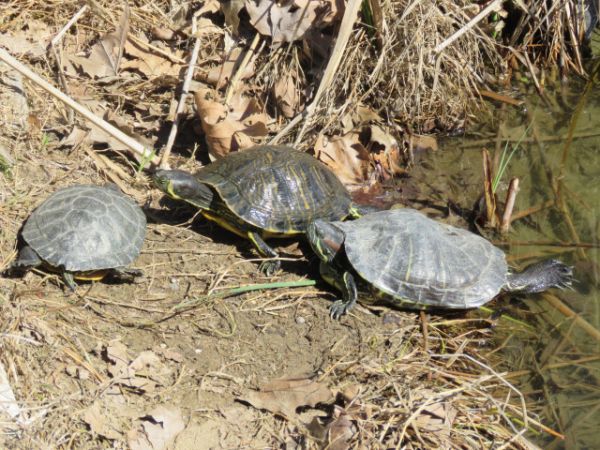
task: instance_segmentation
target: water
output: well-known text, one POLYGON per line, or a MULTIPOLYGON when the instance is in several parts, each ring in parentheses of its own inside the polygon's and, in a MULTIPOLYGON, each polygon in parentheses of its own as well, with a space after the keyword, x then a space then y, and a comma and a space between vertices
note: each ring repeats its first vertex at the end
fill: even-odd
POLYGON ((449 200, 459 206, 469 208, 482 193, 482 147, 498 154, 504 147, 504 140, 497 145, 496 134, 515 140, 525 137, 511 160, 498 189, 499 200, 503 201, 509 179, 516 176, 521 181, 514 214, 533 209, 537 211, 513 223, 509 235, 495 243, 507 251, 511 265, 519 266, 547 257, 554 257, 574 266, 576 281, 572 290, 557 291, 525 299, 524 303, 516 302, 507 305, 507 313, 528 324, 529 328, 501 324, 494 333, 501 350, 489 355, 497 371, 510 372, 507 379, 525 394, 530 415, 564 438, 560 438, 534 427, 527 437, 544 448, 600 448, 600 155, 600 86, 596 85, 587 91, 585 82, 574 81, 555 92, 548 93, 545 100, 532 93, 527 96, 526 110, 507 106, 498 110, 491 124, 481 133, 443 142, 440 151, 424 157, 414 173, 422 187, 422 196, 444 203, 449 200), (570 146, 566 139, 570 125, 575 122, 570 146))

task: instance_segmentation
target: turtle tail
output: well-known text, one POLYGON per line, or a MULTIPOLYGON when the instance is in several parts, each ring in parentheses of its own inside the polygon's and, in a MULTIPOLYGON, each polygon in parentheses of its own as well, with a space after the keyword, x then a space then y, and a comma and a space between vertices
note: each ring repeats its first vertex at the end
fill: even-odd
POLYGON ((525 268, 522 272, 508 274, 505 290, 511 292, 536 293, 544 291, 551 288, 570 288, 573 281, 572 267, 554 259, 549 259, 531 265, 525 268))

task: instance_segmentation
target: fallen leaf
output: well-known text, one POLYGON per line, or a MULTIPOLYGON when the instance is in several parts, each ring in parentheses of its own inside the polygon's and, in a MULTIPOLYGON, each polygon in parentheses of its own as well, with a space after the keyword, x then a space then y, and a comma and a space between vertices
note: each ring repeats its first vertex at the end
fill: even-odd
POLYGON ((178 363, 183 362, 184 358, 184 356, 180 353, 174 350, 166 348, 164 349, 160 347, 155 347, 154 352, 161 355, 166 359, 171 360, 178 363))
POLYGON ((258 391, 249 391, 244 398, 239 399, 250 404, 257 409, 265 409, 288 420, 292 420, 296 415, 297 408, 304 406, 313 407, 319 403, 324 403, 333 400, 333 395, 330 389, 323 384, 307 378, 280 378, 265 383, 260 387, 258 391))
POLYGON ((370 162, 369 157, 369 153, 359 140, 359 132, 353 131, 342 136, 332 137, 328 137, 322 134, 318 136, 317 140, 314 147, 315 156, 335 173, 343 184, 350 190, 354 190, 364 187, 366 179, 368 181, 370 162))
POLYGON ((90 374, 87 370, 75 365, 70 365, 66 366, 65 371, 69 376, 82 380, 87 380, 90 378, 90 374))
POLYGON ((401 165, 400 147, 396 139, 381 127, 377 125, 372 125, 362 131, 368 130, 369 140, 367 147, 378 166, 383 172, 380 174, 381 178, 386 179, 396 174, 403 174, 405 170, 401 165))
POLYGON ((333 420, 327 427, 327 439, 328 443, 327 448, 333 450, 345 450, 350 448, 349 442, 356 433, 357 429, 350 417, 341 407, 334 405, 333 420))
POLYGON ((204 131, 210 155, 215 158, 223 157, 231 151, 235 151, 252 146, 256 144, 254 139, 266 136, 268 132, 267 125, 269 118, 255 99, 244 96, 240 93, 234 94, 228 106, 214 99, 215 91, 208 89, 199 89, 194 96, 198 114, 204 131))
POLYGON ((148 414, 140 419, 142 426, 132 429, 128 434, 128 442, 131 450, 162 450, 168 448, 174 441, 177 436, 185 427, 185 426, 180 408, 172 405, 160 405, 153 410, 148 414))
POLYGON ((97 401, 92 404, 92 406, 86 409, 83 416, 83 420, 90 426, 91 431, 108 439, 118 439, 123 437, 123 432, 115 418, 108 414, 101 402, 97 401))
MULTIPOLYGON (((218 89, 220 89, 227 85, 238 68, 238 66, 243 57, 242 48, 236 47, 226 54, 222 63, 212 68, 205 74, 200 76, 202 80, 210 84, 218 89)), ((245 67, 240 79, 242 80, 250 78, 254 75, 254 65, 252 59, 245 67)))
POLYGON ((244 0, 231 0, 227 2, 221 2, 221 7, 225 20, 226 25, 231 28, 233 35, 238 35, 239 24, 240 22, 239 13, 244 7, 244 0))
POLYGON ((437 402, 427 406, 415 420, 415 425, 418 429, 432 433, 436 433, 442 439, 450 439, 454 421, 457 415, 457 411, 450 403, 444 402, 437 402))
POLYGON ((117 370, 127 366, 130 360, 128 353, 127 348, 122 342, 118 341, 113 341, 105 347, 104 352, 105 358, 111 363, 113 368, 117 370))
POLYGON ((162 27, 156 26, 151 29, 152 36, 156 39, 168 41, 174 40, 177 34, 173 29, 162 27))
POLYGON ((104 35, 91 49, 88 57, 82 57, 75 55, 70 55, 66 57, 70 62, 80 67, 82 71, 92 78, 103 78, 117 75, 121 61, 129 26, 130 9, 126 1, 125 6, 120 20, 119 25, 115 31, 104 35))
POLYGON ((91 431, 108 439, 118 440, 123 439, 128 428, 131 418, 139 416, 139 412, 129 406, 124 396, 114 389, 103 392, 103 397, 95 400, 91 406, 84 410, 82 418, 85 423, 90 427, 91 431))
POLYGON ((273 89, 276 103, 284 117, 291 118, 303 109, 301 102, 302 100, 300 92, 294 77, 290 73, 285 74, 275 82, 273 89))
POLYGON ((160 358, 153 351, 142 351, 135 359, 131 360, 125 345, 118 341, 113 342, 104 349, 103 353, 109 364, 107 370, 113 379, 113 383, 121 385, 144 393, 153 392, 158 385, 164 385, 168 384, 171 370, 161 362, 160 358))
MULTIPOLYGON (((181 64, 173 62, 162 55, 148 51, 128 40, 125 44, 125 53, 129 58, 123 60, 121 66, 123 70, 136 70, 149 79, 167 75, 178 77, 183 67, 181 64)), ((173 57, 180 59, 182 54, 179 50, 173 57)))
POLYGON ((88 135, 88 131, 82 129, 76 126, 74 126, 69 135, 64 138, 59 142, 59 146, 64 147, 68 147, 75 148, 82 144, 85 140, 88 135))
POLYGON ((12 32, 0 33, 0 44, 12 54, 16 56, 22 56, 26 55, 32 58, 38 58, 46 55, 46 49, 56 31, 46 23, 34 20, 29 20, 24 28, 12 32))
POLYGON ((275 44, 283 42, 292 42, 303 39, 307 31, 321 23, 320 19, 330 16, 331 5, 336 3, 317 0, 290 0, 281 2, 274 0, 245 0, 244 4, 250 18, 250 23, 259 33, 271 37, 275 44))
POLYGON ((223 35, 224 33, 223 29, 216 25, 210 20, 206 18, 199 18, 196 23, 196 31, 194 34, 195 37, 199 37, 208 34, 212 34, 223 35))
POLYGON ((359 103, 345 114, 341 119, 344 132, 348 132, 354 129, 357 129, 371 124, 372 123, 381 123, 382 119, 372 108, 366 105, 359 103))

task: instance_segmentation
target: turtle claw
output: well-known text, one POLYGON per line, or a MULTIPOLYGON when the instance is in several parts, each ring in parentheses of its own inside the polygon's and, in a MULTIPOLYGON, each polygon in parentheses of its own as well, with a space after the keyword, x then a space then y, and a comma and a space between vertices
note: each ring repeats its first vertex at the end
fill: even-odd
POLYGON ((336 300, 330 307, 329 315, 331 319, 335 320, 339 320, 342 316, 346 315, 349 309, 349 306, 347 302, 343 300, 336 300))
POLYGON ((266 260, 262 262, 261 263, 259 267, 260 272, 261 272, 267 276, 272 276, 279 270, 281 266, 281 262, 278 260, 266 260))

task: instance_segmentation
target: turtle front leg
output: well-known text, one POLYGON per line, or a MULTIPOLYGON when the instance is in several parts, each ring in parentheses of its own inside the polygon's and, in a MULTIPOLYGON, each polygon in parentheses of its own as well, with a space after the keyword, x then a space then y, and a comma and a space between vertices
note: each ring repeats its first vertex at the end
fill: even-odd
MULTIPOLYGON (((266 243, 258 233, 249 231, 247 234, 248 238, 255 246, 259 253, 261 257, 267 258, 271 258, 278 257, 278 253, 266 243)), ((276 271, 280 269, 281 264, 279 260, 271 260, 267 261, 263 261, 260 265, 259 270, 268 276, 272 276, 276 271)))
POLYGON ((330 306, 330 317, 335 320, 346 314, 356 305, 358 294, 356 283, 353 276, 349 271, 339 272, 329 264, 321 261, 320 266, 320 272, 323 279, 337 289, 342 292, 342 299, 337 300, 330 306))

